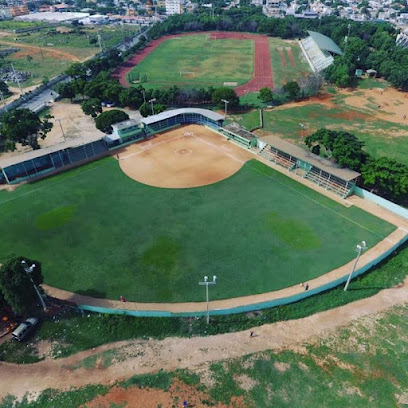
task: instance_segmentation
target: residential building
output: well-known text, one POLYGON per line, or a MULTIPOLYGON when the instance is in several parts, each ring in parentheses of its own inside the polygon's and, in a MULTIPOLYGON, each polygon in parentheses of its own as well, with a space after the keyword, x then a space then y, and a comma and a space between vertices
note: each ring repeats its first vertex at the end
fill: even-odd
POLYGON ((184 0, 166 0, 166 14, 168 15, 183 14, 184 10, 184 0))

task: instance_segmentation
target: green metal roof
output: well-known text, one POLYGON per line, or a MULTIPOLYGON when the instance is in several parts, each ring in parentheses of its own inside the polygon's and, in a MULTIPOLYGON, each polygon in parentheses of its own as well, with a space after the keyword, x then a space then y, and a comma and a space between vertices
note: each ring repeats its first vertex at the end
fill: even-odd
POLYGON ((336 43, 330 38, 324 35, 317 32, 312 31, 308 31, 309 34, 322 51, 323 50, 339 55, 343 55, 343 53, 336 43))

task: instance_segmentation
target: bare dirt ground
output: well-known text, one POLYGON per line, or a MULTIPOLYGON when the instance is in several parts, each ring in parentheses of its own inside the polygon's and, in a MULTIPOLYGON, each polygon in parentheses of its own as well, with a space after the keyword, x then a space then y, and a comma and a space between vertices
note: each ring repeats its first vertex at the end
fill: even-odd
MULTIPOLYGON (((78 145, 102 138, 105 134, 96 128, 93 118, 84 114, 81 108, 80 104, 72 104, 68 102, 54 102, 50 109, 50 113, 54 118, 50 120, 53 124, 53 127, 44 140, 38 140, 41 148, 62 144, 67 141, 77 140, 78 145)), ((1 159, 5 159, 23 154, 32 150, 30 146, 23 146, 17 143, 16 151, 10 152, 0 153, 0 166, 1 164, 1 159)), ((136 111, 124 108, 122 110, 126 112, 131 119, 140 119, 141 115, 136 111)), ((104 110, 109 110, 112 108, 104 108, 104 110)))
POLYGON ((225 138, 210 130, 200 125, 186 125, 161 134, 157 134, 153 139, 126 147, 119 152, 120 164, 121 169, 130 177, 142 183, 152 186, 170 188, 191 188, 211 184, 229 177, 237 172, 247 160, 253 158, 252 154, 229 142, 225 138))
MULTIPOLYGON (((189 386, 179 380, 175 380, 168 391, 149 388, 140 388, 135 386, 126 389, 121 387, 115 387, 110 390, 108 394, 95 398, 92 402, 85 404, 84 408, 109 408, 113 406, 120 405, 125 403, 127 407, 132 407, 155 408, 159 407, 166 408, 171 408, 175 407, 174 402, 176 400, 180 401, 180 405, 185 399, 190 405, 190 407, 203 407, 202 401, 209 399, 206 393, 198 391, 194 386, 189 386)), ((234 397, 228 407, 239 408, 246 408, 242 397, 234 397)), ((227 408, 227 405, 219 403, 212 406, 216 408, 227 408)))
MULTIPOLYGON (((395 88, 389 87, 383 89, 378 87, 374 87, 370 89, 349 89, 339 90, 337 95, 347 96, 344 100, 345 105, 354 108, 367 110, 367 113, 352 111, 341 116, 343 118, 352 120, 357 117, 370 121, 382 120, 400 124, 408 125, 408 93, 396 90, 395 88)), ((336 95, 326 93, 316 97, 312 97, 306 100, 288 103, 272 109, 277 110, 286 110, 294 107, 305 106, 317 103, 334 109, 340 106, 335 103, 333 99, 336 95)))
MULTIPOLYGON (((0 40, 0 44, 10 45, 11 46, 20 48, 19 56, 14 57, 17 58, 21 56, 32 55, 32 53, 39 54, 40 52, 39 47, 18 42, 15 42, 0 40)), ((43 48, 42 51, 45 56, 53 58, 60 59, 77 62, 82 61, 76 56, 67 52, 51 48, 43 48)))
POLYGON ((254 329, 255 337, 251 338, 248 331, 205 337, 181 338, 167 338, 163 340, 144 340, 126 341, 109 344, 62 359, 53 360, 49 359, 35 364, 23 365, 0 363, 0 399, 9 393, 21 399, 26 392, 36 394, 49 387, 64 390, 89 384, 109 384, 136 374, 154 373, 160 370, 171 371, 180 368, 187 368, 199 372, 206 363, 243 356, 252 353, 268 350, 280 350, 286 348, 293 348, 344 325, 357 318, 378 313, 396 305, 406 304, 408 297, 408 278, 404 283, 394 288, 383 290, 373 297, 357 301, 341 307, 323 312, 301 319, 268 324, 254 329), (98 364, 91 367, 83 365, 84 359, 91 356, 99 356, 108 350, 116 350, 116 357, 110 365, 98 364))

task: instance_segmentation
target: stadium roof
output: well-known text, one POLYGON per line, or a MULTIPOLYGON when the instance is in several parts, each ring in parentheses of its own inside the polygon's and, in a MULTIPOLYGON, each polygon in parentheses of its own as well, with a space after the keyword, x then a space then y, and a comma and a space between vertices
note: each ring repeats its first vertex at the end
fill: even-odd
POLYGON ((180 109, 168 110, 164 112, 144 118, 140 121, 144 124, 147 125, 173 117, 181 114, 188 113, 193 113, 200 114, 214 121, 224 120, 225 117, 215 112, 206 109, 196 108, 182 108, 180 109))
POLYGON ((350 181, 355 179, 360 176, 360 173, 347 168, 342 168, 335 163, 314 154, 302 148, 275 136, 268 136, 265 140, 269 145, 290 155, 298 159, 309 163, 316 167, 345 181, 350 181))
POLYGON ((339 55, 343 55, 343 53, 336 43, 330 38, 324 35, 317 32, 312 31, 308 31, 309 34, 321 50, 323 50, 339 55))

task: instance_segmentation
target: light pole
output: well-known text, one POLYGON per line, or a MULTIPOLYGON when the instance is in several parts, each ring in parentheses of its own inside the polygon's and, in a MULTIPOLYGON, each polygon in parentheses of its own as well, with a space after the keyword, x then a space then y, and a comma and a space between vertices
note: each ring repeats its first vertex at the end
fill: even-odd
POLYGON ((363 251, 367 248, 366 242, 364 241, 362 241, 360 245, 359 243, 356 247, 357 255, 356 260, 353 267, 352 271, 350 273, 345 286, 344 289, 344 291, 348 291, 347 290, 353 274, 355 270, 359 259, 362 252, 363 251))
POLYGON ((305 124, 301 123, 299 123, 300 126, 302 130, 301 135, 301 142, 303 142, 304 136, 304 129, 308 128, 307 127, 305 124))
POLYGON ((348 24, 348 34, 345 39, 345 45, 344 54, 345 54, 347 49, 348 41, 350 34, 350 32, 351 24, 348 24))
POLYGON ((209 291, 208 286, 211 285, 215 285, 216 283, 217 278, 214 274, 213 279, 213 281, 209 281, 208 278, 208 276, 204 276, 204 281, 200 281, 199 284, 200 285, 205 285, 206 287, 206 301, 207 319, 207 324, 209 324, 209 291))
POLYGON ((29 277, 32 283, 35 290, 40 301, 44 311, 47 311, 46 305, 43 298, 40 293, 31 276, 31 274, 36 266, 37 265, 33 264, 30 266, 28 266, 26 261, 22 259, 21 263, 22 267, 29 277))
POLYGON ((61 123, 61 119, 56 119, 54 120, 59 122, 62 133, 64 140, 65 142, 66 140, 66 139, 64 131, 61 123))
POLYGON ((228 100, 223 99, 220 101, 224 102, 225 106, 225 117, 227 117, 227 106, 229 102, 228 100))
POLYGON ((154 115, 154 107, 153 103, 156 102, 156 98, 152 98, 154 99, 150 99, 149 101, 151 104, 152 115, 154 115))

